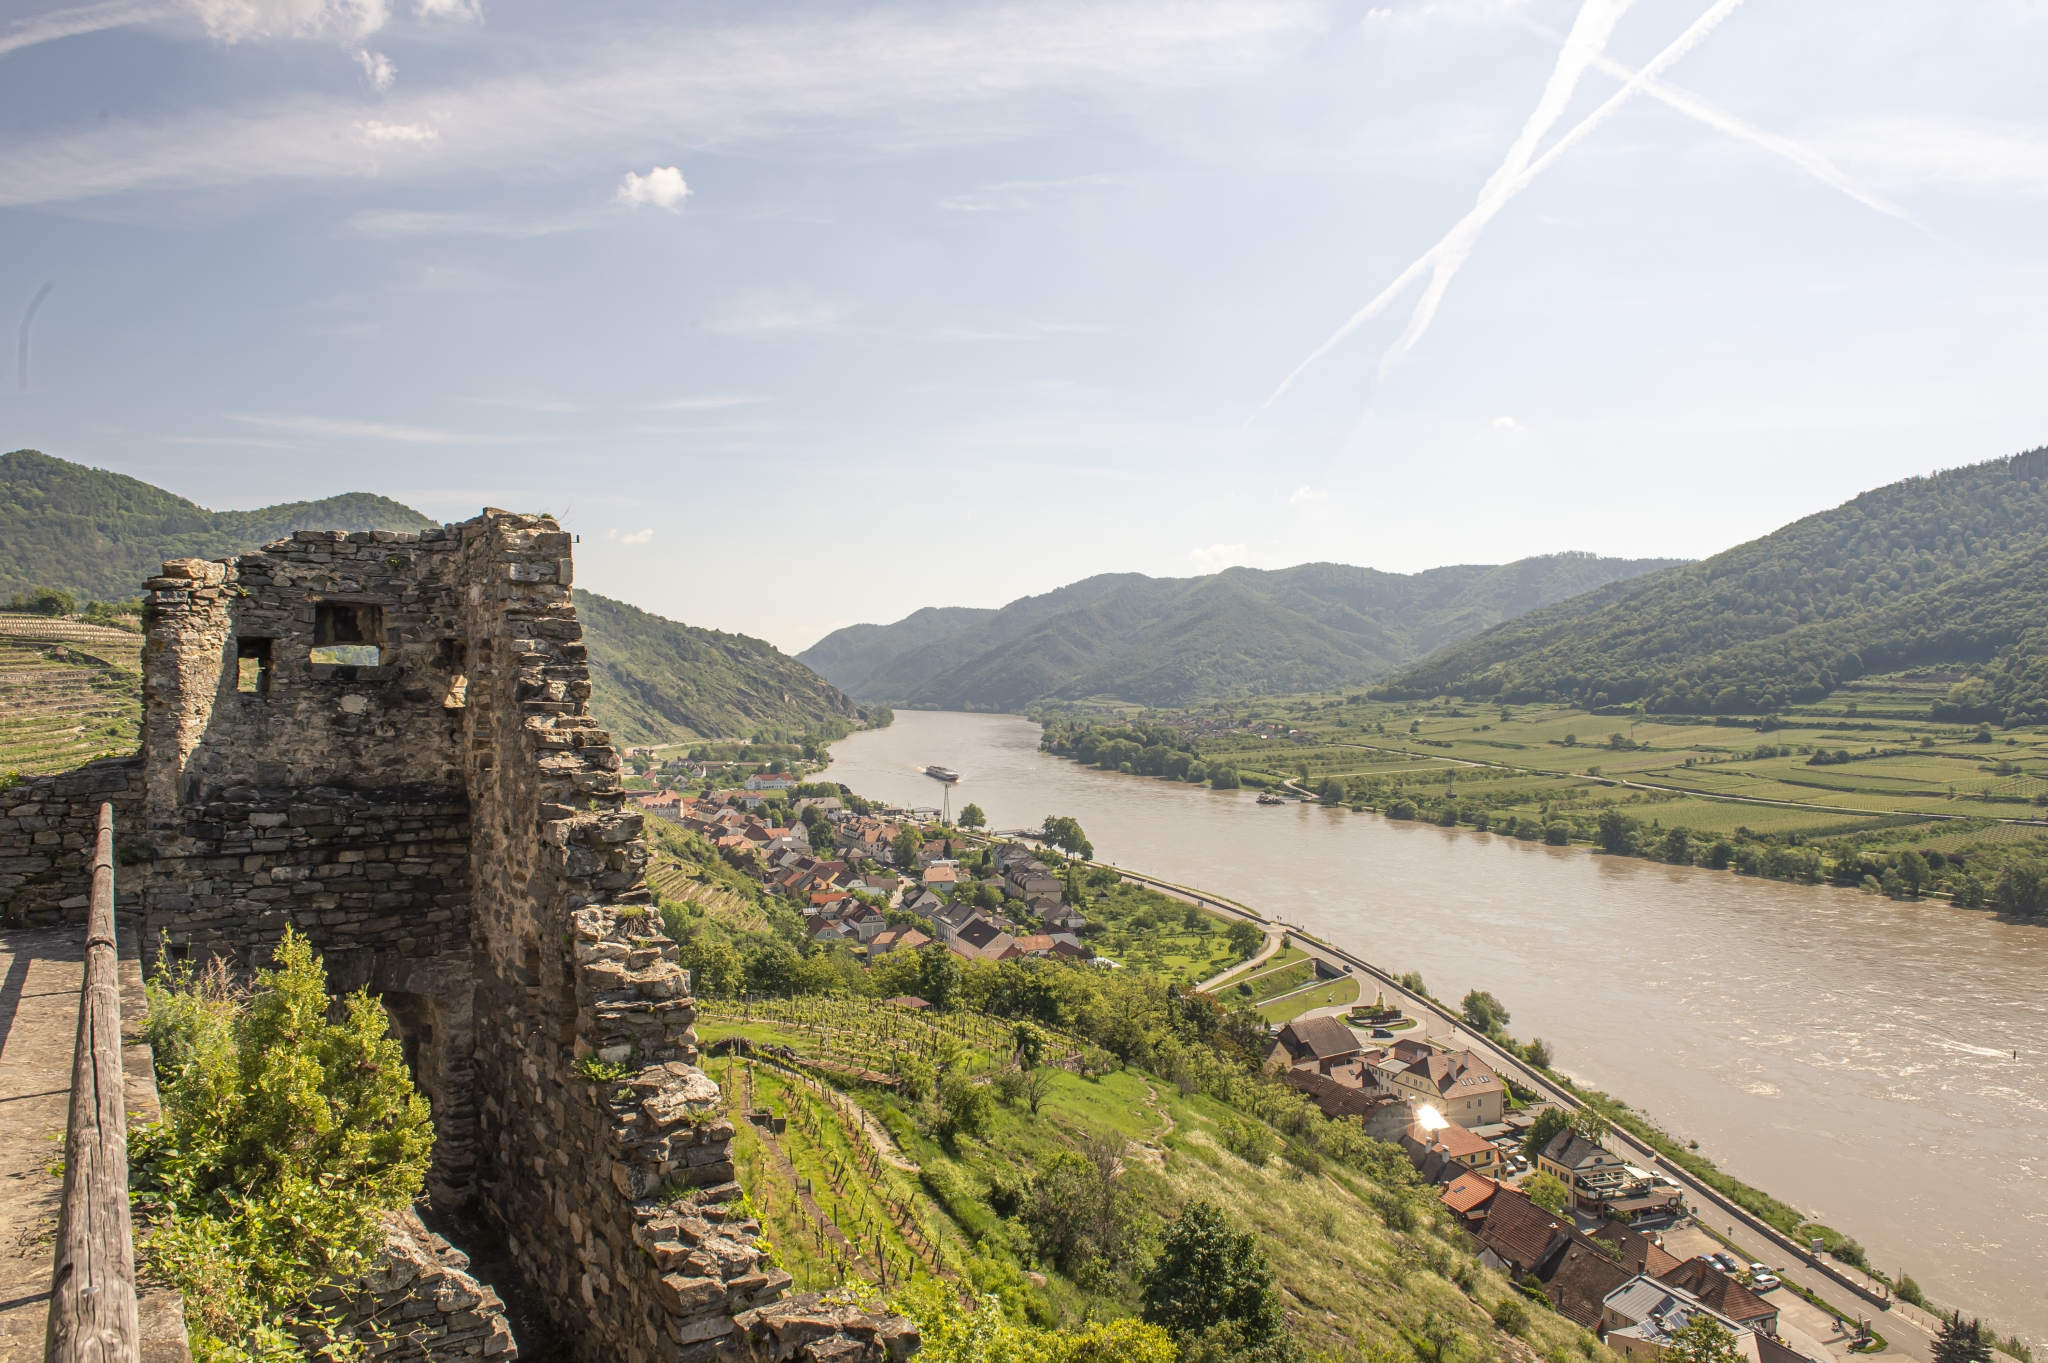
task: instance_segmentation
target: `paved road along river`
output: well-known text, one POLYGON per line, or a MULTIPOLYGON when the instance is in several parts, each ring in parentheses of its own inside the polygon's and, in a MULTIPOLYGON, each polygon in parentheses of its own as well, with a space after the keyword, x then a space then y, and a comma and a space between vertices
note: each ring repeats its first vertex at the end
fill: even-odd
POLYGON ((921 773, 932 762, 964 773, 953 803, 978 802, 996 827, 1034 826, 1050 813, 1077 817, 1102 858, 1237 899, 1305 927, 1386 969, 1421 971, 1436 996, 1456 1000, 1470 987, 1492 990, 1511 1011, 1514 1034, 1547 1038, 1564 1070, 1639 1107, 1728 1170, 1859 1239, 1890 1273, 1906 1267, 1930 1294, 2042 1346, 2048 1330, 2048 928, 2001 922, 1989 914, 1628 860, 1313 806, 1256 807, 1250 791, 1225 792, 1092 770, 1037 752, 1038 726, 1009 716, 900 712, 893 727, 835 743, 831 777, 872 798, 936 806, 939 788, 921 773))

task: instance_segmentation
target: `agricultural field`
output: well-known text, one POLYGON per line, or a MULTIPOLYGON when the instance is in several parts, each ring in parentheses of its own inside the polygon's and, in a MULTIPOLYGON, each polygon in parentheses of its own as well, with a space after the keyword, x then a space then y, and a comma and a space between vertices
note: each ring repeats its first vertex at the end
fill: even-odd
MULTIPOLYGON (((1615 809, 1648 828, 1681 826, 1702 834, 1796 842, 1845 842, 1866 850, 1926 844, 1951 822, 1970 821, 1955 837, 1960 852, 2022 844, 2033 836, 1967 831, 2036 823, 2048 833, 2048 729, 1991 730, 1974 724, 1934 724, 1929 712, 1962 674, 1943 668, 1860 679, 1818 702, 1766 717, 1673 717, 1622 711, 1600 714, 1568 705, 1486 705, 1453 699, 1402 703, 1371 701, 1356 693, 1256 698, 1229 706, 1226 721, 1275 725, 1278 734, 1262 738, 1241 727, 1201 733, 1195 743, 1201 761, 1229 761, 1243 773, 1270 773, 1303 791, 1354 807, 1442 821, 1452 806, 1457 820, 1535 837, 1562 820, 1574 841, 1585 841, 1602 811, 1615 809)), ((1126 717, 1139 723, 1173 722, 1171 714, 1132 711, 1126 717)), ((1195 715, 1226 719, 1222 706, 1195 715)))
POLYGON ((138 669, 142 635, 41 617, 0 615, 0 781, 11 773, 35 775, 68 770, 100 756, 133 752, 139 741, 141 677, 138 669))
POLYGON ((1462 1357, 1604 1357, 1592 1338, 1475 1263, 1425 1189, 1412 1189, 1405 1159, 1356 1167, 1289 1151, 1289 1138, 1246 1111, 1134 1068, 1054 1059, 1072 1039, 1054 1038, 1030 1096, 1012 1062, 1014 1024, 972 1012, 913 1013, 817 998, 751 1005, 705 1001, 699 1024, 707 1072, 725 1088, 741 1180, 781 1263, 805 1290, 823 1290, 853 1277, 891 1287, 936 1277, 957 1293, 997 1293, 1014 1316, 1047 1325, 1133 1315, 1140 1281, 1165 1224, 1196 1198, 1215 1204, 1236 1228, 1256 1233, 1272 1267, 1291 1336, 1307 1348, 1344 1363, 1453 1352, 1462 1357), (957 1094, 979 1090, 981 1099, 940 1099, 910 1083, 860 1083, 845 1077, 849 1064, 943 1058, 957 1094), (1061 1247, 1071 1213, 1087 1223, 1086 1244, 1108 1244, 1109 1258, 1061 1247), (1520 1334, 1512 1342, 1490 1316, 1520 1334), (731 1053, 741 1037, 753 1055, 731 1053))

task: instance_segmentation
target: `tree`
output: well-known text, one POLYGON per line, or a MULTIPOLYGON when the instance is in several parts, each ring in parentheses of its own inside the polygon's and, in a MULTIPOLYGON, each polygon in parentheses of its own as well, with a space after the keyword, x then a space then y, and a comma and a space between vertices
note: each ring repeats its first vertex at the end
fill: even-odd
POLYGON ((1243 1343, 1256 1347, 1278 1336, 1283 1327, 1282 1308, 1272 1286, 1274 1277, 1252 1233, 1238 1234, 1215 1205, 1198 1199, 1187 1204, 1162 1239, 1159 1254, 1143 1281, 1141 1318, 1162 1326, 1177 1337, 1199 1337, 1221 1326, 1234 1325, 1243 1343))
POLYGON ((1599 814, 1597 824, 1597 839, 1602 849, 1612 854, 1625 855, 1633 852, 1635 842, 1630 820, 1616 810, 1606 809, 1599 814))
POLYGON ((1024 1190, 1018 1214, 1040 1251, 1071 1276, 1124 1266, 1136 1249, 1136 1223, 1142 1202, 1123 1168, 1124 1141, 1107 1138, 1091 1140, 1080 1150, 1059 1150, 1041 1163, 1024 1190))
POLYGON ((1571 1201, 1569 1189, 1558 1177, 1546 1171, 1542 1171, 1524 1185, 1523 1190, 1537 1206, 1554 1214, 1562 1214, 1568 1210, 1571 1201))
POLYGON ((1945 1322, 1933 1350, 1934 1363, 1992 1363, 1992 1341, 1989 1334, 1976 1319, 1964 1323, 1958 1311, 1945 1322))
POLYGON ((1264 934, 1257 926, 1242 918, 1231 922, 1225 931, 1226 938, 1232 948, 1240 955, 1248 956, 1255 953, 1264 940, 1264 934))
POLYGON ((890 842, 889 847, 893 864, 900 868, 911 869, 916 867, 918 857, 923 847, 923 839, 916 829, 907 824, 902 826, 890 842))
POLYGON ((986 817, 978 804, 970 803, 961 811, 958 817, 959 826, 963 828, 976 829, 986 826, 986 817))
POLYGON ((1703 1310, 1696 1312, 1679 1328, 1671 1333, 1664 1357, 1674 1363, 1740 1363, 1744 1356, 1736 1344, 1736 1336, 1712 1315, 1703 1310))
POLYGON ((427 1099, 418 1094, 386 1011, 365 989, 330 1001, 323 965, 304 937, 287 927, 270 969, 259 971, 246 994, 219 968, 204 972, 173 962, 150 985, 149 1033, 163 1078, 163 1123, 134 1131, 130 1148, 134 1187, 159 1195, 163 1209, 147 1239, 151 1264, 183 1293, 196 1355, 217 1358, 296 1357, 288 1324, 320 1324, 328 1313, 306 1301, 317 1288, 361 1275, 380 1239, 379 1215, 408 1206, 422 1189, 434 1138, 427 1099))
POLYGON ((994 1121, 994 1105, 989 1086, 975 1083, 970 1076, 957 1070, 946 1074, 939 1084, 939 1100, 945 1112, 940 1131, 947 1137, 965 1136, 979 1138, 986 1135, 994 1121))
POLYGON ((1228 766, 1216 766, 1209 769, 1209 783, 1214 790, 1238 789, 1242 783, 1235 769, 1228 766))
POLYGON ((1993 903, 1999 910, 2026 915, 2037 915, 2048 911, 2048 866, 2038 860, 2021 860, 2009 861, 2001 871, 1992 892, 1993 903))
POLYGON ((1551 1067, 1554 1058, 1552 1048, 1546 1040, 1540 1037, 1533 1037, 1521 1049, 1522 1057, 1536 1067, 1547 1069, 1551 1067))
POLYGON ((1484 1034, 1490 1035, 1505 1028, 1510 1020, 1509 1013, 1496 997, 1489 992, 1475 990, 1469 991, 1462 1001, 1461 1008, 1466 1019, 1484 1034))
POLYGON ((1552 1106, 1538 1114, 1525 1136, 1522 1149, 1525 1156, 1533 1162, 1556 1135, 1570 1126, 1570 1115, 1562 1109, 1552 1106))
POLYGON ((1060 816, 1047 816, 1042 827, 1042 835, 1045 841, 1075 857, 1090 861, 1093 856, 1093 848, 1077 821, 1070 817, 1060 816))
POLYGON ((1596 1144, 1603 1142, 1611 1129, 1611 1124, 1603 1113, 1591 1107, 1577 1109, 1571 1116, 1570 1125, 1582 1138, 1596 1144))
POLYGON ((12 610, 51 616, 60 616, 74 614, 76 610, 75 597, 69 591, 46 587, 36 587, 26 594, 16 594, 9 603, 12 610))
POLYGON ((1319 796, 1324 803, 1331 804, 1341 804, 1345 797, 1345 788, 1343 782, 1333 776, 1325 779, 1319 790, 1319 796))
POLYGON ((934 941, 918 951, 917 996, 941 1011, 949 1009, 959 991, 962 975, 960 963, 949 948, 934 941))

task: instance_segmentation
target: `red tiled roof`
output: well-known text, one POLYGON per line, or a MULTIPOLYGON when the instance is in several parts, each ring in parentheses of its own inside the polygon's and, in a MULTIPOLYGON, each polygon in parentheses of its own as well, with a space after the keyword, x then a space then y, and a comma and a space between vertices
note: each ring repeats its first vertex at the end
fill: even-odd
POLYGON ((1564 1252, 1545 1286, 1545 1294, 1560 1313, 1585 1328, 1597 1330, 1602 1314, 1602 1305, 1606 1296, 1636 1276, 1627 1268, 1608 1259, 1581 1239, 1575 1239, 1564 1252))
POLYGON ((1440 1200, 1454 1213, 1462 1217, 1484 1206, 1499 1190, 1500 1185, 1497 1181, 1475 1171, 1458 1176, 1444 1190, 1440 1200))

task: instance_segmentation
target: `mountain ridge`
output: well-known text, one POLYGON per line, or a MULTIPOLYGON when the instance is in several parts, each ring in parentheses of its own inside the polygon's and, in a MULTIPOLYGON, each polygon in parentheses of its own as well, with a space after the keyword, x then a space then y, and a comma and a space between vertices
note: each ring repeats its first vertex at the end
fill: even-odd
POLYGON ((2048 627, 2048 603, 2038 610, 2008 585, 2048 540, 2048 447, 1886 484, 1693 564, 1678 565, 1539 608, 1451 645, 1390 677, 1380 693, 1399 700, 1447 694, 1514 700, 1568 699, 1594 705, 1642 703, 1651 712, 1756 713, 1815 698, 1879 665, 1898 667, 1936 661, 1983 664, 2048 627), (1937 609, 1973 622, 1966 633, 1927 614, 1937 609))
POLYGON ((1037 700, 1076 700, 1102 696, 1152 704, 1365 684, 1504 617, 1615 580, 1667 567, 1678 560, 1625 560, 1567 552, 1497 565, 1453 565, 1406 576, 1323 561, 1273 571, 1240 567, 1193 578, 1153 578, 1137 573, 1099 574, 983 613, 972 609, 954 618, 930 606, 892 625, 857 625, 829 635, 796 656, 860 699, 915 706, 1017 710, 1037 700))

